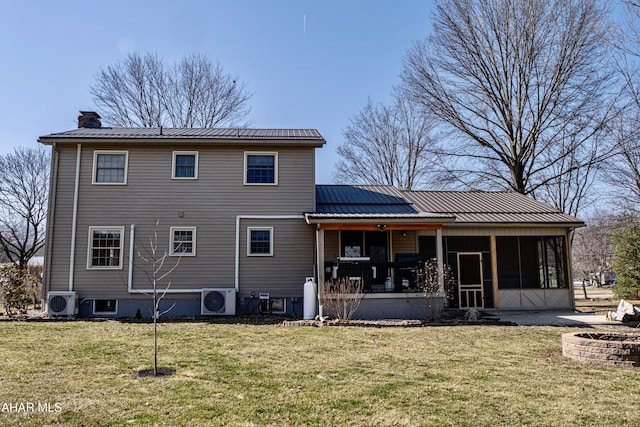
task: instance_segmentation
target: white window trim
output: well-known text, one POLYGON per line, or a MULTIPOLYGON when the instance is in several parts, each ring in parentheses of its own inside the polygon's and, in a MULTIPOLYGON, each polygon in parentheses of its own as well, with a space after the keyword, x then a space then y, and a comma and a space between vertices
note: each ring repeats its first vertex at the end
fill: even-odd
POLYGON ((198 178, 199 151, 173 151, 172 158, 172 172, 171 172, 173 180, 197 180, 198 178), (176 177, 175 173, 176 171, 176 155, 195 155, 194 173, 194 177, 176 177))
POLYGON ((252 226, 254 227, 247 227, 247 256, 256 257, 272 257, 274 252, 273 250, 274 246, 274 228, 272 227, 252 226), (270 244, 269 253, 251 253, 251 231, 269 231, 270 235, 270 244))
POLYGON ((175 227, 170 227, 169 240, 170 240, 169 245, 169 256, 179 256, 183 257, 190 256, 196 256, 196 233, 197 227, 187 227, 177 226, 175 227), (185 230, 192 231, 192 245, 193 251, 190 253, 174 252, 174 230, 185 230))
POLYGON ((123 270, 124 248, 125 232, 124 227, 118 226, 90 226, 88 236, 87 259, 87 270, 123 270), (121 236, 120 241, 120 247, 119 266, 92 266, 92 248, 93 232, 97 230, 104 231, 119 231, 121 236))
MULTIPOLYGON (((118 309, 118 300, 114 298, 115 302, 115 311, 111 312, 107 311, 96 311, 96 299, 94 299, 93 302, 93 309, 92 314, 97 315, 117 315, 118 309)), ((113 299, 111 298, 106 298, 105 300, 109 299, 113 299)))
POLYGON ((128 158, 129 150, 94 150, 93 163, 92 180, 92 184, 97 185, 127 185, 128 177, 128 158), (125 154, 124 178, 124 182, 97 182, 97 159, 99 154, 125 154))
POLYGON ((278 181, 279 169, 278 152, 266 151, 245 151, 244 154, 243 184, 249 186, 278 186, 278 181), (251 183, 247 182, 248 155, 274 156, 274 183, 251 183))

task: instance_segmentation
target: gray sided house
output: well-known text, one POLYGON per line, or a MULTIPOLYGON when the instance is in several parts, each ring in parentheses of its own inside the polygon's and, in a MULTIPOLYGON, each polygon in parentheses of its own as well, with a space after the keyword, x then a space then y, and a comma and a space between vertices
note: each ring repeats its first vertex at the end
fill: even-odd
POLYGON ((185 316, 278 313, 300 316, 310 307, 305 279, 312 276, 319 287, 332 278, 346 278, 361 282, 365 294, 355 318, 414 318, 424 316, 424 301, 415 276, 424 260, 436 260, 440 269, 450 266, 456 283, 446 305, 461 308, 572 308, 569 236, 572 229, 584 225, 581 221, 517 193, 400 191, 388 186, 315 185, 315 150, 326 143, 316 130, 246 129, 103 128, 96 113, 82 112, 78 129, 39 137, 39 142, 52 147, 52 176, 45 261, 45 286, 49 313, 54 316, 117 317, 148 316, 152 315, 148 269, 136 252, 144 252, 156 232, 159 252, 168 254, 165 265, 178 267, 158 288, 168 288, 161 310, 174 306, 167 316, 185 316))
POLYGON ((152 286, 145 273, 148 269, 136 252, 144 253, 156 230, 160 255, 167 251, 166 266, 179 265, 158 289, 165 289, 171 281, 161 309, 176 305, 166 316, 197 316, 204 314, 256 313, 261 310, 297 314, 302 312, 302 300, 305 277, 314 276, 314 229, 305 222, 304 212, 315 212, 314 151, 326 143, 317 130, 267 129, 102 128, 96 114, 83 112, 77 129, 40 137, 39 142, 52 147, 52 175, 45 262, 45 282, 50 314, 73 315, 75 304, 80 317, 104 316, 127 317, 140 313, 145 318, 152 314, 149 292, 152 286))

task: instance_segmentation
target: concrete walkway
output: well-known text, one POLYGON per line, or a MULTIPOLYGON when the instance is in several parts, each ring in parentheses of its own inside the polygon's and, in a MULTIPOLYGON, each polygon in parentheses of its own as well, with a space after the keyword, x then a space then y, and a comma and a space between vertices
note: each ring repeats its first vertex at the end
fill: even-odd
POLYGON ((521 311, 503 310, 486 310, 487 313, 497 317, 502 321, 507 321, 512 322, 518 325, 529 326, 577 326, 581 327, 604 326, 622 326, 622 322, 611 321, 607 321, 604 315, 599 314, 575 312, 571 310, 550 310, 546 311, 526 310, 521 311))

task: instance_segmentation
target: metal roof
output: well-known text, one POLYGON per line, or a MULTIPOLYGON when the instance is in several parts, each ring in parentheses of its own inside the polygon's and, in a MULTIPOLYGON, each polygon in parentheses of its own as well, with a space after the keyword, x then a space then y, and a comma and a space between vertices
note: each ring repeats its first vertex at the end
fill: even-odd
POLYGON ((324 144, 325 140, 316 129, 260 129, 238 128, 141 128, 117 128, 104 127, 100 128, 82 128, 41 136, 38 140, 43 143, 55 140, 97 139, 148 140, 174 140, 178 139, 199 140, 215 140, 219 141, 238 140, 259 141, 263 140, 274 141, 311 141, 315 144, 324 144))
POLYGON ((461 213, 558 213, 556 209, 519 193, 511 192, 490 192, 472 191, 468 192, 458 191, 405 191, 401 193, 413 203, 417 205, 422 209, 436 212, 461 213))
MULTIPOLYGON (((323 214, 353 215, 372 214, 378 215, 409 214, 418 214, 418 211, 398 193, 394 195, 371 190, 366 187, 358 187, 346 185, 316 185, 316 213, 323 214)), ((392 189, 388 192, 392 193, 392 189)))
POLYGON ((316 190, 316 212, 309 216, 315 219, 333 218, 338 219, 362 219, 367 217, 376 218, 384 217, 411 218, 434 221, 439 218, 444 222, 450 223, 455 218, 454 224, 490 224, 497 225, 504 224, 517 225, 583 226, 583 222, 576 218, 519 193, 511 192, 412 191, 400 191, 391 186, 317 185, 316 190))
POLYGON ((470 192, 454 191, 402 191, 403 196, 420 211, 456 215, 456 223, 495 224, 567 224, 577 226, 583 225, 583 222, 552 207, 516 192, 488 192, 474 191, 470 192))

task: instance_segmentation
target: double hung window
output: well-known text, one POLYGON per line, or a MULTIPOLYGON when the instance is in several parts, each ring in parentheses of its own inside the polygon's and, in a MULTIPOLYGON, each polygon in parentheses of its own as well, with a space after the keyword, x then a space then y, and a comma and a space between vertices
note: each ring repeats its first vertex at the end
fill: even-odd
POLYGON ((93 184, 100 184, 123 185, 127 183, 128 151, 115 151, 95 150, 94 155, 93 180, 93 184))
POLYGON ((196 246, 196 227, 171 227, 170 232, 171 240, 170 245, 171 251, 171 255, 180 256, 195 256, 196 246))
POLYGON ((273 227, 249 227, 247 230, 247 256, 273 256, 273 227))
POLYGON ((257 152, 245 152, 245 178, 244 183, 248 185, 277 185, 278 181, 278 158, 277 153, 257 152))
POLYGON ((124 227, 90 227, 89 232, 89 252, 87 269, 122 269, 123 249, 124 227))
POLYGON ((173 151, 172 174, 172 179, 198 179, 198 152, 186 151, 173 151))

